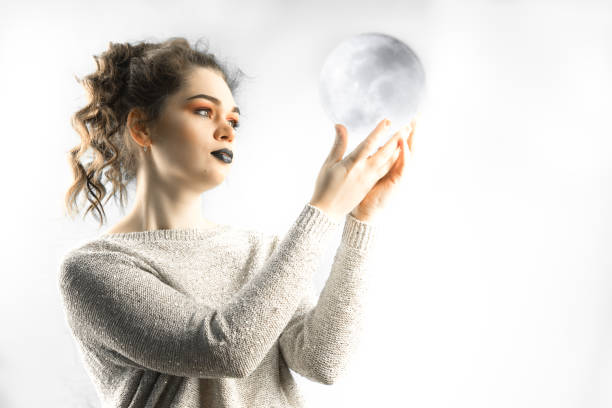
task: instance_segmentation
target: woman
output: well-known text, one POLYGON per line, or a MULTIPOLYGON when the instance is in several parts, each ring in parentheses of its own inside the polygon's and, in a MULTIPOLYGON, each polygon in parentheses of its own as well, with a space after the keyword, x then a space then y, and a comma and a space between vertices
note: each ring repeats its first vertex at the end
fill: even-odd
POLYGON ((357 148, 343 159, 347 141, 346 129, 338 124, 336 141, 318 176, 313 195, 284 237, 219 225, 200 216, 201 194, 223 182, 232 160, 241 113, 232 97, 237 83, 212 54, 192 48, 184 38, 172 38, 161 43, 115 44, 95 59, 99 69, 84 80, 91 102, 73 116, 73 124, 83 142, 69 153, 76 180, 65 198, 70 212, 79 193, 83 191, 98 214, 105 215, 101 203, 106 191, 101 181, 102 169, 123 198, 126 182, 137 179, 136 199, 132 211, 109 231, 66 254, 60 266, 59 286, 69 325, 88 372, 105 407, 271 407, 304 406, 289 368, 318 383, 333 384, 345 367, 359 327, 363 276, 376 230, 372 220, 398 182, 403 172, 406 128, 397 133, 375 152, 371 150, 389 124, 383 120, 357 148), (327 244, 344 220, 342 238, 330 274, 318 301, 313 294, 311 280, 327 244), (79 159, 91 147, 95 159, 84 168, 79 159))

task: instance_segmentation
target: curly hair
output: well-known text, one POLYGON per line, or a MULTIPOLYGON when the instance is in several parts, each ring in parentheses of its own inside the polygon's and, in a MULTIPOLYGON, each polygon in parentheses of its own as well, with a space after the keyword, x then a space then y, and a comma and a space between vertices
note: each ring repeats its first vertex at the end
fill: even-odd
POLYGON ((156 122, 168 96, 179 90, 185 84, 187 75, 196 67, 210 68, 220 74, 232 92, 235 92, 244 73, 239 69, 230 72, 225 63, 217 59, 213 53, 207 52, 208 45, 199 50, 200 40, 192 47, 184 37, 173 37, 161 42, 150 42, 146 40, 132 44, 110 42, 108 49, 99 55, 93 55, 98 69, 81 79, 75 76, 78 83, 82 84, 88 93, 89 103, 71 116, 71 125, 80 135, 81 143, 68 151, 68 158, 75 180, 65 195, 65 203, 68 214, 73 217, 78 211, 77 198, 82 191, 90 204, 83 216, 91 211, 102 227, 106 215, 101 201, 108 194, 101 177, 103 173, 112 183, 113 189, 104 204, 119 191, 120 206, 124 209, 127 198, 126 185, 135 179, 138 165, 137 145, 126 130, 126 120, 131 108, 140 108, 146 115, 146 123, 156 122), (80 159, 91 148, 94 158, 83 166, 80 159))

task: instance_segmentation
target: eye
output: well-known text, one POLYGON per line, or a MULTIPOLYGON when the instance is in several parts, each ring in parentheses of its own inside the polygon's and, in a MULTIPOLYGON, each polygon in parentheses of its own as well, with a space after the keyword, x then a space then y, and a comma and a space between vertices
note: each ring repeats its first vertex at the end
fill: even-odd
POLYGON ((197 112, 202 111, 204 111, 208 112, 208 115, 206 116, 210 117, 210 115, 211 109, 205 108, 200 108, 195 110, 197 112))
POLYGON ((231 120, 229 121, 234 123, 233 126, 234 129, 238 129, 240 127, 240 123, 239 121, 231 120))
MULTIPOLYGON (((240 126, 240 122, 235 120, 231 120, 228 122, 232 123, 233 130, 234 129, 238 129, 240 126)), ((210 117, 211 109, 207 108, 200 108, 195 110, 196 112, 203 111, 208 112, 208 115, 206 116, 210 117)))

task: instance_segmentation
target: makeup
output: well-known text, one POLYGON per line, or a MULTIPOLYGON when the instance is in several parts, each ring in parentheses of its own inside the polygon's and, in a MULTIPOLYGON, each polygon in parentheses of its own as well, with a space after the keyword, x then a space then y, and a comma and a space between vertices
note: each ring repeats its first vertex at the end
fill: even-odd
POLYGON ((225 148, 214 151, 210 153, 220 160, 224 161, 226 163, 231 163, 233 160, 233 154, 231 150, 225 148))

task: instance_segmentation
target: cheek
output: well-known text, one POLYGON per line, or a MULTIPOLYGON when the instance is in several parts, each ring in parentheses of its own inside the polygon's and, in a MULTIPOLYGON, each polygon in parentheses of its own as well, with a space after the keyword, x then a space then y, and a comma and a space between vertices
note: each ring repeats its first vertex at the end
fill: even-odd
POLYGON ((195 149, 203 140, 201 136, 203 132, 199 127, 196 118, 191 118, 186 115, 181 115, 171 122, 171 126, 167 129, 167 133, 174 141, 175 146, 180 149, 182 148, 195 149))
POLYGON ((194 169, 198 169, 210 167, 209 160, 217 160, 209 154, 215 144, 211 141, 210 130, 196 120, 185 120, 177 131, 177 138, 176 149, 180 152, 181 160, 184 161, 186 166, 194 169))
POLYGON ((178 166, 185 168, 189 168, 195 171, 201 171, 203 166, 207 168, 210 166, 209 160, 217 160, 210 153, 214 145, 214 141, 212 141, 211 130, 206 128, 204 121, 196 116, 191 116, 187 113, 176 116, 167 120, 164 127, 162 137, 166 138, 166 142, 164 142, 164 149, 168 155, 168 160, 178 166))

